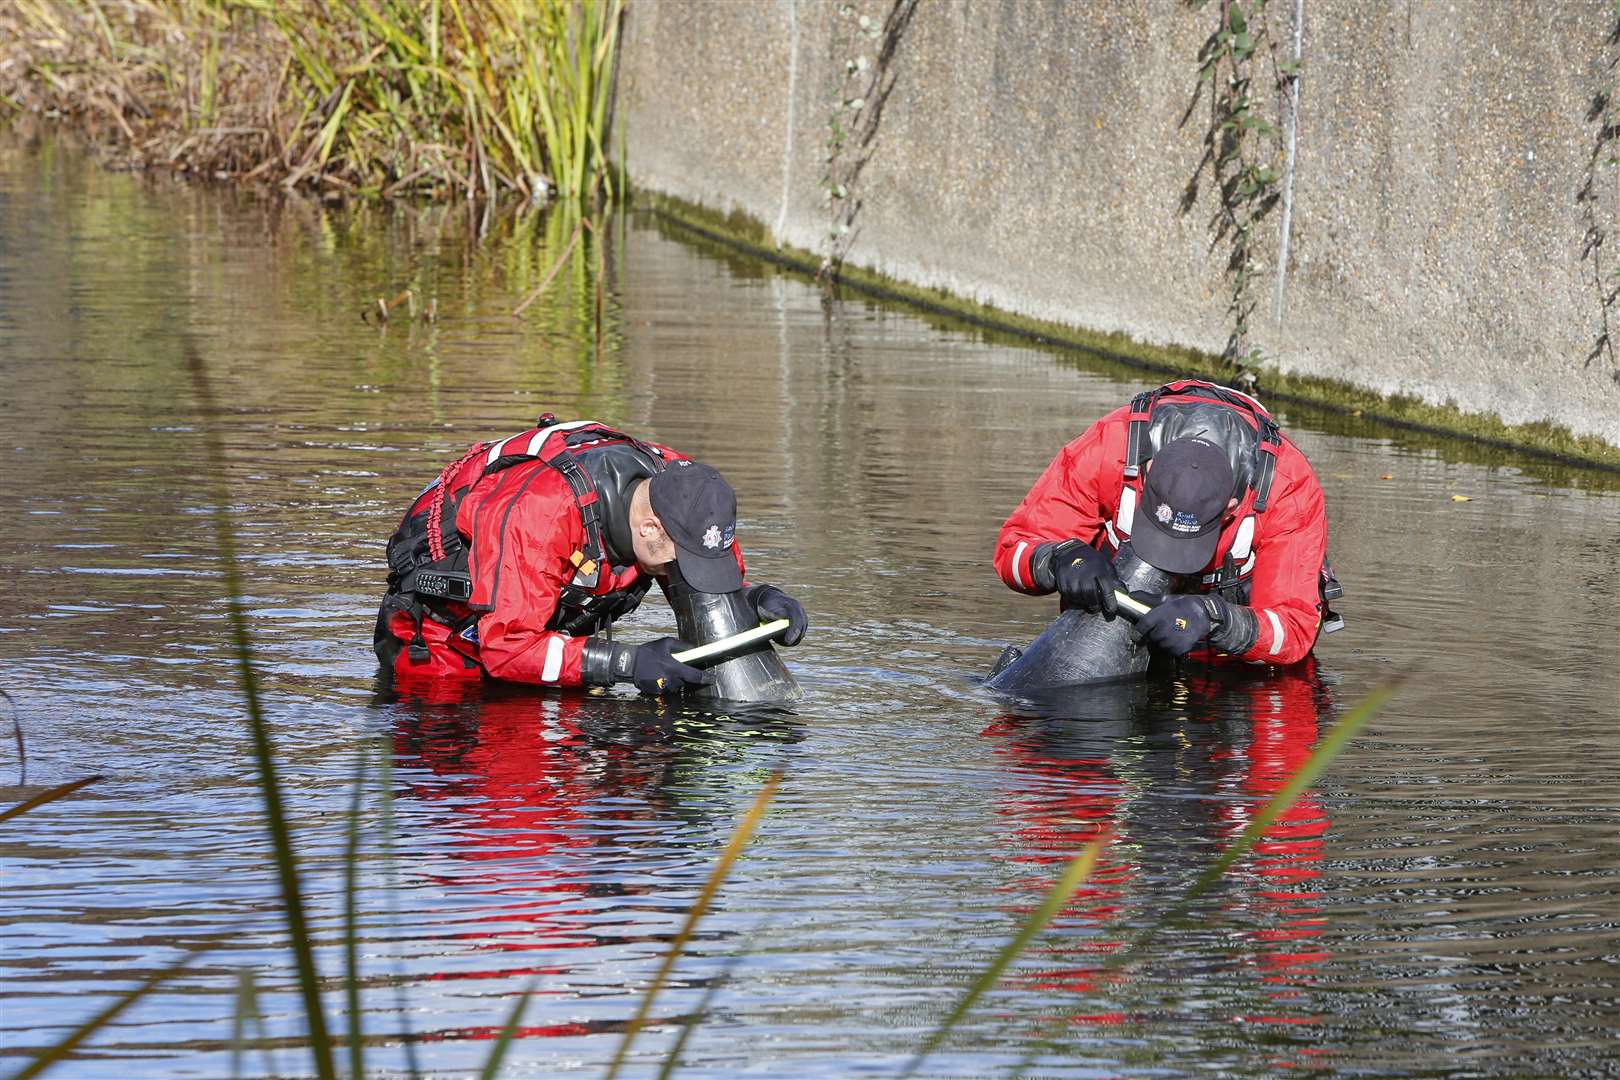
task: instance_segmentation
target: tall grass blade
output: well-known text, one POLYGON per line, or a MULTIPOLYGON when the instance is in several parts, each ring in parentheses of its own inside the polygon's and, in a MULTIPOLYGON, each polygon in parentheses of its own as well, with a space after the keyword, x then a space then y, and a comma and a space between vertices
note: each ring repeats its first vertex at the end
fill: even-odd
POLYGON ((479 1075, 480 1080, 494 1080, 498 1074, 507 1051, 519 1027, 522 1017, 531 998, 534 988, 532 982, 519 997, 495 1041, 479 1075))
MULTIPOLYGON (((381 749, 379 767, 379 781, 381 800, 381 819, 379 841, 387 882, 385 893, 386 912, 390 927, 397 926, 399 921, 398 898, 402 888, 397 871, 395 822, 393 794, 393 764, 390 749, 385 741, 381 749)), ((421 1070, 417 1055, 416 1040, 410 1024, 410 1012, 407 983, 399 956, 395 955, 395 1006, 403 1030, 401 1036, 405 1054, 407 1071, 412 1080, 421 1080, 421 1070)))
POLYGON ((0 821, 4 821, 21 815, 38 807, 68 796, 88 785, 103 779, 100 775, 94 775, 60 785, 37 795, 0 813, 0 821))
POLYGON ((85 1021, 52 1047, 43 1052, 21 1070, 11 1076, 8 1080, 31 1080, 68 1056, 89 1037, 115 1019, 125 1010, 162 984, 182 971, 199 953, 191 953, 168 967, 150 976, 137 987, 124 994, 85 1021))
POLYGON ((350 1062, 350 1074, 353 1080, 364 1080, 363 1018, 359 962, 357 904, 361 814, 367 768, 365 748, 363 746, 357 760, 348 816, 344 853, 344 921, 345 989, 347 1020, 347 1038, 350 1062))
MULTIPOLYGON (((1307 759, 1273 795, 1232 843, 1194 882, 1181 897, 1127 947, 1110 955, 1101 966, 1103 972, 1115 971, 1137 958, 1160 932, 1181 918, 1194 900, 1215 885, 1227 872, 1293 804, 1298 797, 1348 745, 1372 717, 1377 714, 1405 681, 1398 676, 1376 688, 1355 705, 1318 745, 1307 759)), ((1035 1042, 1011 1073, 1015 1077, 1023 1076, 1041 1052, 1059 1048, 1050 1038, 1035 1042)))
POLYGON ((240 569, 228 510, 229 496, 224 445, 215 422, 215 401, 203 358, 194 341, 188 335, 184 341, 185 356, 203 418, 202 428, 207 460, 213 472, 213 518, 223 574, 232 642, 249 723, 249 729, 291 944, 296 964, 310 1042, 317 1074, 323 1080, 335 1080, 335 1070, 312 943, 309 934, 290 829, 287 823, 268 725, 262 710, 242 593, 240 569))
POLYGON ((911 1077, 983 994, 993 987, 1012 963, 1068 901, 1074 892, 1091 874, 1100 855, 1112 838, 1112 830, 1104 829, 1091 839, 1060 876, 1041 903, 1028 917, 1015 935, 988 966, 977 976, 963 997, 903 1069, 902 1077, 911 1077))
POLYGON ((658 994, 698 923, 709 907, 735 861, 761 821, 781 781, 782 775, 779 771, 772 773, 760 791, 753 804, 741 820, 691 908, 626 1029, 605 1076, 605 1080, 614 1080, 621 1069, 629 1049, 649 1013, 658 994))
POLYGON ((246 1030, 248 1021, 252 1021, 260 1044, 263 1074, 272 1077, 280 1075, 266 1030, 255 978, 251 969, 243 968, 238 970, 238 982, 233 1011, 233 1028, 231 1050, 231 1080, 239 1080, 241 1059, 246 1047, 246 1030))
POLYGON ((701 999, 682 1024, 676 1040, 667 1054, 657 1076, 657 1080, 667 1080, 674 1074, 689 1038, 707 1013, 715 997, 729 982, 734 971, 751 950, 746 946, 739 949, 727 959, 718 977, 710 983, 701 999))

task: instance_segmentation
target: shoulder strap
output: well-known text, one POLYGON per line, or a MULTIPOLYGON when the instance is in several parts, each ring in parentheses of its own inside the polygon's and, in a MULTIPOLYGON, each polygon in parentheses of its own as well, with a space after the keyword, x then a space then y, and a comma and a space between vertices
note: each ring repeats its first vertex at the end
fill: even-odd
POLYGON ((1156 390, 1139 394, 1133 398, 1128 418, 1127 441, 1124 475, 1127 480, 1136 478, 1140 473, 1143 447, 1146 443, 1152 407, 1167 388, 1162 387, 1156 390))

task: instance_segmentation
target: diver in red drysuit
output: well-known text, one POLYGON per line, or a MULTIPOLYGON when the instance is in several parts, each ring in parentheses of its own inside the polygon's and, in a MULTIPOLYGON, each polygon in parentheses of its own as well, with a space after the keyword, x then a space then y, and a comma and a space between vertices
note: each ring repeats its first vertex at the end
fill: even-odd
POLYGON ((808 626, 802 605, 773 586, 743 582, 744 561, 735 541, 736 495, 718 472, 663 447, 586 420, 560 424, 547 415, 537 427, 500 441, 476 444, 416 498, 389 544, 390 584, 378 615, 374 638, 378 657, 397 674, 498 679, 556 686, 605 685, 628 680, 646 693, 678 692, 707 682, 707 674, 672 658, 685 644, 669 636, 637 647, 615 643, 606 632, 614 621, 634 610, 655 580, 663 586, 674 571, 697 591, 719 593, 741 590, 762 619, 789 619, 781 644, 796 645, 808 626))
POLYGON ((1325 603, 1341 593, 1325 559, 1327 528, 1322 491, 1308 461, 1252 397, 1205 381, 1185 380, 1168 384, 1103 417, 1062 449, 1000 529, 993 562, 999 575, 1012 589, 1035 595, 1059 592, 1063 606, 1116 615, 1114 555, 1127 541, 1138 557, 1182 580, 1179 590, 1137 621, 1136 633, 1159 651, 1182 657, 1204 642, 1220 653, 1275 665, 1291 665, 1310 653, 1327 612, 1330 631, 1339 625, 1325 603))

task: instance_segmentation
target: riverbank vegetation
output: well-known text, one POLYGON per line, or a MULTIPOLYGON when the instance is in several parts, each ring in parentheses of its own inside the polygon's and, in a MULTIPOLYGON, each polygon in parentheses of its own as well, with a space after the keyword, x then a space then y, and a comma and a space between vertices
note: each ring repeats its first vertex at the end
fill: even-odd
POLYGON ((611 96, 624 0, 14 0, 0 7, 0 115, 36 114, 82 130, 126 167, 277 184, 338 198, 441 197, 615 197, 624 187, 610 165, 611 96))

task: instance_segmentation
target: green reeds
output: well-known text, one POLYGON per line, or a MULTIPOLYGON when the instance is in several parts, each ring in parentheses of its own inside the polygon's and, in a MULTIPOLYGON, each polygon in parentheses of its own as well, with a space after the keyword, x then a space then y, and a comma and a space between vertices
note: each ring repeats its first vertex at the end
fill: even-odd
POLYGON ((1104 829, 1091 839, 1067 867, 1039 905, 1025 920, 1020 929, 989 965, 974 980, 958 1003, 924 1043, 902 1072, 902 1077, 912 1076, 921 1065, 983 994, 997 983, 1006 970, 1057 913, 1092 872, 1101 853, 1112 840, 1112 830, 1104 829))
POLYGON ((210 175, 245 176, 342 195, 492 198, 505 191, 532 199, 614 197, 622 187, 608 161, 614 73, 625 0, 215 0, 120 0, 116 35, 101 0, 20 0, 0 7, 0 38, 15 42, 18 61, 0 69, 0 98, 18 110, 66 117, 151 165, 210 175))
MULTIPOLYGON (((1323 772, 1397 689, 1401 680, 1394 680, 1376 689, 1361 701, 1329 733, 1288 781, 1269 799, 1240 834, 1161 917, 1135 939, 1129 947, 1109 957, 1103 970, 1116 970, 1137 957, 1157 934, 1180 918, 1196 898, 1213 886, 1242 858, 1312 782, 1323 772)), ((963 997, 927 1039, 902 1072, 902 1076, 911 1077, 984 992, 989 990, 1087 877, 1112 836, 1106 830, 1093 838, 1073 861, 1012 939, 975 979, 963 997)), ((1044 1040, 1036 1043, 1014 1072, 1020 1076, 1032 1062, 1034 1052, 1052 1045, 1044 1040)))
POLYGON ((312 941, 308 929, 291 831, 287 822, 270 734, 260 702, 251 637, 248 630, 236 544, 228 508, 230 498, 223 441, 215 420, 218 414, 203 356, 189 336, 183 346, 197 401, 204 418, 202 428, 212 478, 213 522, 224 582, 231 638, 271 843, 316 1072, 324 1080, 335 1080, 336 1073, 321 994, 312 941))
POLYGON ((56 1044, 36 1057, 19 1071, 11 1076, 8 1080, 31 1080, 67 1057, 92 1035, 112 1022, 129 1007, 184 970, 195 957, 195 952, 150 976, 138 986, 124 993, 79 1025, 56 1044))
MULTIPOLYGON (((1102 964, 1102 971, 1115 971, 1136 960, 1162 931, 1179 921, 1194 901, 1221 880, 1236 862, 1248 853, 1268 830, 1339 755, 1398 690, 1404 680, 1397 677, 1376 688, 1354 706, 1317 745, 1307 759, 1266 802, 1240 833, 1186 891, 1127 947, 1112 954, 1102 964)), ((1055 1048, 1051 1040, 1037 1039, 1012 1074, 1019 1077, 1027 1071, 1040 1051, 1055 1048)), ((908 1070, 908 1075, 939 1041, 937 1031, 908 1070)))

